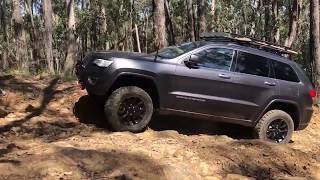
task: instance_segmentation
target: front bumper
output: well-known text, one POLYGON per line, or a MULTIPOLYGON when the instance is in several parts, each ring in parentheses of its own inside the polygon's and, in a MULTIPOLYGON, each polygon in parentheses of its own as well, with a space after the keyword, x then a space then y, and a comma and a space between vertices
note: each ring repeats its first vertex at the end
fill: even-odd
POLYGON ((86 89, 89 94, 101 96, 106 94, 111 80, 110 79, 111 76, 108 68, 103 68, 93 65, 89 63, 89 64, 85 66, 79 62, 76 66, 76 75, 78 79, 80 86, 82 89, 86 89))

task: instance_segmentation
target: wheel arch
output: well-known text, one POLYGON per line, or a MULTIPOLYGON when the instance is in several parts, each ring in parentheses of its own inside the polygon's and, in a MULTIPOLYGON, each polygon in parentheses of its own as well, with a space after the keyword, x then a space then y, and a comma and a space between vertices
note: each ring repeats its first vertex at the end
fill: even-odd
POLYGON ((272 110, 281 110, 289 114, 291 117, 294 123, 294 129, 297 130, 298 126, 299 128, 301 114, 299 110, 299 106, 296 102, 288 100, 277 99, 272 101, 271 101, 264 109, 262 112, 255 121, 254 124, 255 126, 258 122, 263 116, 265 114, 269 111, 272 110))
POLYGON ((160 108, 160 100, 158 87, 154 76, 133 72, 122 72, 117 75, 112 82, 110 87, 106 94, 107 97, 115 90, 121 87, 126 86, 136 86, 142 89, 148 93, 152 99, 152 100, 156 109, 160 108))

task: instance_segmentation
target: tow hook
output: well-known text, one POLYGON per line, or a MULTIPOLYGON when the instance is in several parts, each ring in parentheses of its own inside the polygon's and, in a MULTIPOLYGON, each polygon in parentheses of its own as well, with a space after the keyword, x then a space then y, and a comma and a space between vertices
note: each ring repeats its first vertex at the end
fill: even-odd
POLYGON ((85 86, 82 82, 78 81, 78 85, 81 90, 84 90, 85 88, 85 86))

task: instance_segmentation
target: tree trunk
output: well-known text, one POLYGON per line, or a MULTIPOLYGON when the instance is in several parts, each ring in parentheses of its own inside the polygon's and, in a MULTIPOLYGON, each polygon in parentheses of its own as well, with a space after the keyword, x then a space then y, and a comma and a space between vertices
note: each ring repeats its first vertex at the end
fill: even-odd
POLYGON ((290 21, 289 28, 289 32, 288 36, 285 41, 285 46, 290 47, 291 47, 293 43, 296 38, 298 29, 298 23, 300 11, 300 2, 297 0, 293 0, 293 2, 291 6, 290 4, 289 11, 290 21))
POLYGON ((50 74, 55 74, 53 59, 53 48, 52 50, 53 42, 53 36, 52 38, 53 31, 52 8, 51 0, 43 0, 44 21, 45 27, 45 40, 44 42, 45 46, 45 50, 46 58, 48 69, 50 74))
POLYGON ((32 54, 31 60, 38 63, 36 64, 39 65, 40 60, 39 56, 39 52, 38 39, 36 35, 37 33, 35 26, 33 14, 33 0, 26 0, 25 5, 27 11, 28 17, 29 22, 31 23, 31 27, 29 28, 30 40, 32 51, 31 56, 32 54))
POLYGON ((271 37, 271 30, 270 25, 271 27, 270 18, 270 13, 271 15, 270 10, 271 12, 270 5, 270 0, 264 0, 264 7, 265 15, 264 30, 265 32, 264 37, 266 41, 270 41, 271 37))
POLYGON ((280 44, 280 37, 279 20, 279 9, 278 0, 272 0, 272 16, 271 14, 272 20, 272 28, 271 37, 271 41, 277 44, 280 44))
MULTIPOLYGON (((4 37, 4 42, 7 46, 9 44, 8 39, 7 29, 6 16, 6 0, 1 0, 1 9, 0 13, 1 19, 1 24, 0 22, 2 32, 4 37)), ((8 60, 8 56, 7 49, 4 49, 2 57, 2 63, 1 65, 3 70, 5 70, 9 67, 8 60)))
POLYGON ((153 0, 153 10, 154 26, 155 44, 155 48, 158 49, 162 48, 166 46, 167 46, 166 32, 165 21, 165 15, 164 4, 164 0, 153 0))
POLYGON ((107 18, 106 9, 104 5, 102 5, 101 10, 102 22, 101 31, 102 29, 103 41, 103 48, 104 50, 108 49, 107 40, 106 42, 107 36, 107 18))
POLYGON ((215 15, 216 11, 216 0, 212 0, 210 9, 211 13, 210 11, 212 18, 213 23, 212 21, 211 24, 210 30, 213 31, 214 31, 215 23, 214 21, 216 17, 215 15))
POLYGON ((135 9, 134 9, 136 0, 130 0, 130 23, 128 29, 127 27, 129 38, 129 42, 127 43, 130 43, 129 50, 130 51, 136 51, 139 49, 136 47, 136 43, 134 43, 135 39, 134 29, 135 29, 134 25, 134 21, 136 21, 136 18, 134 16, 135 9))
POLYGON ((200 34, 206 32, 206 16, 205 18, 206 10, 206 1, 204 0, 198 0, 198 18, 199 20, 198 25, 199 33, 198 37, 200 37, 200 34))
POLYGON ((169 44, 171 45, 176 44, 175 36, 173 27, 172 18, 172 14, 170 8, 170 3, 168 1, 170 0, 163 0, 165 1, 166 19, 166 24, 168 28, 168 31, 170 35, 170 42, 169 44))
POLYGON ((145 53, 148 53, 148 36, 149 22, 149 17, 150 16, 146 15, 146 21, 145 36, 145 53))
POLYGON ((24 21, 21 12, 22 14, 22 11, 20 5, 20 1, 18 0, 13 0, 13 21, 16 44, 16 58, 18 61, 18 68, 24 72, 29 72, 29 64, 27 48, 26 35, 26 33, 24 25, 24 21))
POLYGON ((68 41, 66 58, 63 72, 64 76, 68 76, 72 75, 73 70, 76 59, 77 46, 75 34, 76 26, 76 22, 74 8, 74 0, 66 0, 67 4, 68 20, 68 41))
POLYGON ((320 38, 319 19, 319 0, 310 0, 310 42, 311 56, 313 60, 314 66, 313 74, 314 82, 317 88, 318 93, 319 92, 320 78, 320 42, 319 38, 320 38))
POLYGON ((136 40, 138 52, 141 53, 141 48, 139 36, 138 26, 135 24, 135 28, 136 40))
POLYGON ((188 23, 189 38, 191 42, 195 41, 195 33, 193 13, 193 4, 192 0, 186 0, 187 7, 188 23))
MULTIPOLYGON (((87 28, 80 34, 81 46, 81 58, 83 58, 84 57, 88 47, 87 46, 88 40, 87 42, 88 38, 88 32, 87 28)), ((86 10, 87 6, 87 4, 86 0, 81 0, 81 10, 86 10)))

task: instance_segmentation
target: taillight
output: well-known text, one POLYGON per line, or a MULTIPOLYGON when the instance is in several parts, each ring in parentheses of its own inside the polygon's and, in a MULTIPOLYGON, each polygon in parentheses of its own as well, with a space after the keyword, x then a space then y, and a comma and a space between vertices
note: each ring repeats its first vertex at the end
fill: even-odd
POLYGON ((314 98, 318 95, 317 94, 316 90, 313 89, 309 91, 309 93, 310 97, 314 98))

